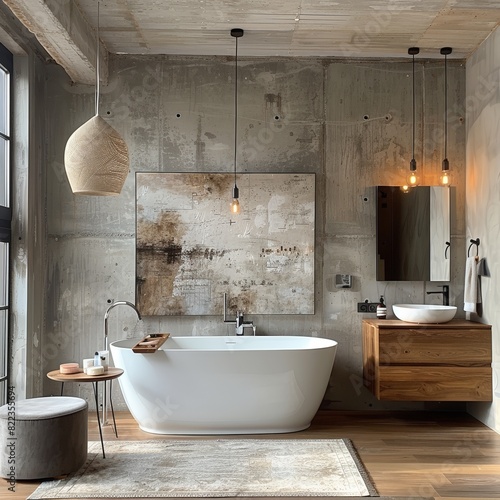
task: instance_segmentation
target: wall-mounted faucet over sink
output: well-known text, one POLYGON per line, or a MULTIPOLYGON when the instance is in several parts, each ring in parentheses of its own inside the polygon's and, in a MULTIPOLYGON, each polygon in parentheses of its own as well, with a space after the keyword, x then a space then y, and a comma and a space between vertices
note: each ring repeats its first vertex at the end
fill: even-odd
POLYGON ((443 290, 441 291, 429 291, 425 293, 430 294, 442 294, 443 296, 443 305, 448 306, 449 306, 449 286, 447 285, 442 285, 443 290))

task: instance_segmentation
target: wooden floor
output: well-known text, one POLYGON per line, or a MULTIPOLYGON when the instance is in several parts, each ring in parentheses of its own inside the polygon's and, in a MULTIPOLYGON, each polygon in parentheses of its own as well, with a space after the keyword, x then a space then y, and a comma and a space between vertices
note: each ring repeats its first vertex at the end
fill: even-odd
MULTIPOLYGON (((352 440, 380 495, 385 496, 400 496, 445 498, 449 500, 466 498, 475 500, 500 498, 500 436, 467 414, 415 412, 411 413, 395 412, 347 412, 325 411, 319 413, 308 430, 292 434, 254 436, 230 436, 235 439, 265 437, 284 439, 288 437, 299 438, 348 438, 352 440)), ((129 413, 121 412, 116 414, 119 440, 138 440, 165 439, 169 436, 153 435, 141 431, 129 413)), ((23 500, 37 487, 38 482, 17 482, 14 493, 8 490, 9 484, 3 478, 0 482, 0 499, 23 500)), ((89 421, 89 440, 99 440, 95 415, 91 415, 89 421)), ((110 426, 104 428, 104 436, 107 441, 116 439, 110 426)))

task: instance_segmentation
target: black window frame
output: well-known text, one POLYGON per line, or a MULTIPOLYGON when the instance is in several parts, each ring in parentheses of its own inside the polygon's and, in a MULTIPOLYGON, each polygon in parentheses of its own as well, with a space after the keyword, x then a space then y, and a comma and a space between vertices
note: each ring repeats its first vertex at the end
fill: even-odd
MULTIPOLYGON (((3 358, 4 372, 0 374, 0 406, 7 402, 9 386, 10 384, 9 375, 9 348, 11 335, 10 328, 10 272, 11 268, 10 259, 11 228, 12 214, 11 205, 12 183, 12 119, 13 57, 12 53, 4 46, 0 43, 0 71, 4 71, 9 74, 9 113, 7 117, 9 125, 6 131, 8 135, 0 130, 0 140, 8 141, 9 145, 9 152, 5 166, 9 173, 6 177, 5 188, 9 207, 0 205, 0 244, 4 243, 8 245, 7 252, 9 258, 6 271, 4 278, 7 282, 0 285, 5 286, 6 294, 6 303, 0 303, 0 311, 1 315, 5 315, 5 333, 6 337, 3 342, 4 352, 0 352, 0 354, 3 358)), ((5 176, 5 171, 1 173, 5 176)))

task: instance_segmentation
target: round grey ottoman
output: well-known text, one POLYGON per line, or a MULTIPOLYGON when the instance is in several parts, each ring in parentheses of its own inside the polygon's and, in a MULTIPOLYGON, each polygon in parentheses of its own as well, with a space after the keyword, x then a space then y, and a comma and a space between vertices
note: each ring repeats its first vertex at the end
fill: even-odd
POLYGON ((88 440, 87 402, 81 398, 57 396, 27 399, 5 405, 0 408, 0 476, 12 480, 26 480, 57 477, 77 471, 86 461, 88 440))

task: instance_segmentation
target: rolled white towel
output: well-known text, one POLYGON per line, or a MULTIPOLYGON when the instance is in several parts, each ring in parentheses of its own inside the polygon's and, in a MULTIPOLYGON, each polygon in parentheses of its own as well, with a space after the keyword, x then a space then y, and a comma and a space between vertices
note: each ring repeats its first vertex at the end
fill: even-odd
POLYGON ((475 257, 468 257, 466 263, 465 276, 464 299, 464 311, 476 313, 476 306, 478 302, 478 282, 477 261, 475 257))

